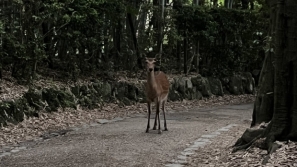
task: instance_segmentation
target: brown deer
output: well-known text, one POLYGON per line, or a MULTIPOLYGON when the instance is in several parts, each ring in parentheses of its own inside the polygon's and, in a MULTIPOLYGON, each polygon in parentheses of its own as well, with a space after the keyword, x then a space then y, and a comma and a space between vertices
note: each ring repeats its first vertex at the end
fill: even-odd
POLYGON ((162 106, 162 108, 164 116, 164 123, 165 131, 168 131, 166 122, 165 111, 165 103, 166 103, 169 92, 169 90, 170 84, 166 75, 161 71, 156 72, 154 71, 155 63, 156 62, 155 58, 146 58, 147 79, 146 90, 147 101, 148 113, 148 122, 146 132, 147 133, 149 132, 150 124, 151 104, 153 102, 155 102, 156 108, 156 112, 155 121, 154 125, 153 130, 156 130, 157 122, 157 118, 158 120, 158 133, 161 135, 162 131, 160 127, 160 119, 159 115, 160 111, 160 103, 162 106))

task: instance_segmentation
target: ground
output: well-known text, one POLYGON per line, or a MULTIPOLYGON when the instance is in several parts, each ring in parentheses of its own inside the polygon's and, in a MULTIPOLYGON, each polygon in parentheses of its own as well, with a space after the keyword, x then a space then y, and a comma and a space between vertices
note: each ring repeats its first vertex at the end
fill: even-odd
MULTIPOLYGON (((102 109, 87 110, 79 108, 76 110, 68 108, 51 113, 42 112, 38 117, 31 117, 16 125, 10 124, 0 129, 0 166, 38 166, 144 166, 256 166, 260 166, 262 159, 266 157, 266 151, 251 147, 247 150, 231 154, 232 146, 235 142, 250 125, 253 105, 254 95, 242 95, 236 96, 227 95, 195 101, 168 102, 166 106, 169 131, 165 131, 160 135, 153 130, 145 134, 147 120, 146 104, 137 104, 129 106, 121 107, 116 104, 105 104, 102 109)), ((295 159, 297 158, 296 143, 288 141, 288 143, 278 150, 272 154, 267 166, 297 166, 295 159)), ((2 88, 0 100, 19 98, 27 89, 25 86, 16 85, 12 78, 7 78, 0 83, 2 88)), ((35 84, 45 87, 50 85, 41 80, 35 84)), ((52 85, 58 86, 63 84, 53 81, 52 85)), ((161 122, 163 128, 163 116, 161 122)))
MULTIPOLYGON (((75 126, 66 131, 59 131, 42 137, 32 141, 23 142, 19 144, 2 147, 0 166, 22 167, 57 166, 146 166, 254 166, 258 166, 266 152, 252 148, 245 152, 230 154, 231 148, 230 147, 250 124, 253 104, 232 105, 219 105, 211 107, 199 107, 170 109, 168 112, 168 125, 169 131, 165 131, 160 135, 155 131, 151 130, 150 133, 145 133, 146 121, 146 113, 144 112, 130 114, 129 116, 117 117, 109 121, 102 119, 98 119, 94 122, 75 126), (184 155, 187 155, 184 160, 184 155)), ((290 161, 296 157, 296 146, 293 142, 271 155, 276 157, 270 160, 267 166, 274 164, 290 163, 291 166, 297 165, 290 161), (285 156, 284 150, 288 151, 291 150, 291 154, 285 156)))

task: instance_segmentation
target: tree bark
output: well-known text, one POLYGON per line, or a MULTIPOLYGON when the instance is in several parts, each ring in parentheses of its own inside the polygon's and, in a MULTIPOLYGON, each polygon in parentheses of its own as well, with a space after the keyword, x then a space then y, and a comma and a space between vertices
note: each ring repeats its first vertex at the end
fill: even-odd
MULTIPOLYGON (((260 123, 261 120, 266 121, 271 117, 268 125, 261 135, 251 135, 255 130, 246 131, 239 141, 244 141, 245 135, 255 139, 254 141, 260 137, 265 139, 265 148, 267 148, 269 153, 271 153, 279 147, 275 142, 277 140, 297 140, 297 64, 297 60, 296 56, 297 52, 296 42, 297 30, 297 14, 296 10, 297 4, 295 0, 274 0, 269 1, 271 9, 271 14, 276 13, 276 19, 272 18, 271 26, 273 27, 272 31, 275 50, 274 58, 271 58, 271 55, 266 55, 266 57, 260 80, 260 92, 270 91, 272 84, 273 86, 273 92, 269 93, 274 96, 272 102, 264 102, 262 97, 261 107, 257 109, 255 106, 253 117, 253 125, 260 123), (275 13, 274 8, 277 9, 275 13), (266 70, 275 68, 273 70, 266 70), (273 108, 269 107, 273 105, 273 108), (269 84, 270 86, 264 85, 269 84)), ((238 145, 238 141, 236 147, 233 149, 245 148, 241 146, 247 145, 247 142, 243 142, 238 145)), ((263 94, 259 93, 257 99, 263 94)), ((267 96, 266 99, 270 99, 272 97, 267 96)), ((257 100, 254 105, 257 106, 257 100)), ((267 158, 263 161, 267 162, 267 158)))
POLYGON ((131 32, 134 46, 135 51, 136 49, 137 63, 138 67, 142 69, 142 63, 139 51, 138 44, 136 36, 136 32, 135 31, 133 22, 131 13, 127 13, 127 17, 128 19, 131 32))

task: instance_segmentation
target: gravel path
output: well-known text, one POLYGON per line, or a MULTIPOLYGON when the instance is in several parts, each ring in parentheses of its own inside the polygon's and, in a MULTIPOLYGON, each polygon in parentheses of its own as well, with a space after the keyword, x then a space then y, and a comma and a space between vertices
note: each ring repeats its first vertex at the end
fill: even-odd
MULTIPOLYGON (((151 130, 150 133, 145 133, 147 120, 145 114, 139 114, 123 119, 117 118, 115 123, 111 121, 82 126, 75 128, 66 134, 44 140, 36 141, 14 151, 9 155, 0 157, 0 166, 15 167, 67 167, 65 166, 78 167, 124 166, 131 167, 159 166, 190 165, 194 166, 198 163, 190 158, 200 154, 197 152, 186 159, 187 163, 178 161, 184 153, 185 149, 189 148, 202 137, 210 137, 207 145, 229 131, 222 130, 218 133, 221 128, 228 127, 234 130, 238 126, 228 126, 231 125, 238 125, 242 128, 237 129, 238 133, 242 133, 243 129, 249 126, 250 119, 252 114, 252 104, 246 104, 244 105, 238 105, 220 106, 212 108, 198 108, 187 111, 172 111, 167 114, 167 122, 169 131, 165 131, 160 135, 155 131, 151 130), (213 137, 207 136, 217 134, 213 137)), ((163 116, 161 118, 162 127, 163 129, 163 116)), ((152 116, 151 123, 152 125, 154 116, 152 116)), ((198 162, 202 164, 205 162, 198 162)))

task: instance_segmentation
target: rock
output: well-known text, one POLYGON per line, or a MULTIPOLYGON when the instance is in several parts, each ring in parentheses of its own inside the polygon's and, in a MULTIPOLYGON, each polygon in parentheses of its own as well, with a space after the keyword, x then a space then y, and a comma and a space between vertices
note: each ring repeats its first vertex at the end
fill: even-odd
POLYGON ((212 94, 210 88, 209 82, 207 78, 201 76, 201 75, 197 75, 199 76, 193 77, 191 79, 192 83, 194 84, 192 85, 196 87, 198 91, 202 91, 201 92, 204 97, 210 97, 212 94))
POLYGON ((24 116, 26 111, 29 112, 31 111, 25 98, 23 98, 13 101, 2 101, 0 104, 0 125, 3 126, 7 125, 7 122, 15 123, 20 122, 24 120, 24 116))
POLYGON ((71 87, 71 92, 77 97, 81 96, 80 95, 80 87, 81 86, 77 85, 73 87, 71 87))
POLYGON ((6 156, 10 156, 12 154, 9 152, 5 152, 1 154, 0 153, 0 158, 6 156))
POLYGON ((117 121, 121 121, 125 119, 124 118, 118 117, 114 118, 113 120, 117 121))
POLYGON ((181 78, 175 77, 171 82, 169 95, 169 99, 173 101, 175 101, 185 99, 194 99, 195 97, 195 90, 192 83, 190 78, 186 77, 179 77, 181 78))
MULTIPOLYGON (((145 95, 144 84, 140 83, 141 84, 136 84, 124 82, 119 82, 114 85, 114 88, 113 93, 116 97, 116 98, 125 103, 126 103, 128 98, 129 102, 130 100, 135 101, 145 101, 145 95)), ((130 102, 128 103, 130 104, 130 102)))
POLYGON ((224 95, 223 90, 222 84, 220 80, 219 79, 210 77, 211 78, 208 78, 209 83, 211 91, 211 93, 215 95, 222 96, 224 95))
POLYGON ((178 79, 176 83, 177 89, 181 94, 187 94, 187 91, 191 90, 192 88, 193 90, 193 85, 190 79, 191 78, 184 77, 182 77, 178 79))
POLYGON ((93 83, 93 86, 95 90, 96 90, 99 95, 105 98, 109 97, 110 95, 111 97, 111 86, 108 82, 104 82, 96 81, 97 82, 93 83))
POLYGON ((231 77, 230 76, 229 89, 230 93, 235 95, 239 95, 244 93, 242 83, 242 79, 240 75, 235 75, 231 77))
POLYGON ((40 110, 44 108, 45 106, 45 104, 41 101, 42 99, 42 90, 34 89, 29 89, 28 92, 25 93, 23 97, 27 99, 27 103, 28 102, 30 106, 34 107, 36 110, 40 110))
POLYGON ((250 94, 254 93, 255 82, 253 76, 252 78, 252 74, 248 72, 244 73, 241 74, 242 78, 242 84, 244 92, 250 94))
POLYGON ((47 105, 46 110, 51 112, 52 111, 57 111, 58 107, 62 107, 65 108, 67 107, 76 108, 75 100, 73 96, 70 92, 64 90, 58 90, 51 88, 47 89, 43 89, 42 92, 42 99, 47 102, 48 106, 47 105))
POLYGON ((105 119, 97 119, 96 121, 101 124, 104 124, 109 123, 109 120, 105 119))
POLYGON ((210 134, 206 135, 202 135, 201 138, 213 138, 217 136, 216 134, 210 134))
POLYGON ((252 77, 253 77, 255 81, 255 85, 258 85, 259 78, 260 76, 261 70, 253 70, 252 73, 252 77))
POLYGON ((171 88, 168 96, 168 99, 172 101, 178 101, 182 100, 182 98, 180 94, 179 95, 178 91, 172 89, 171 88))

